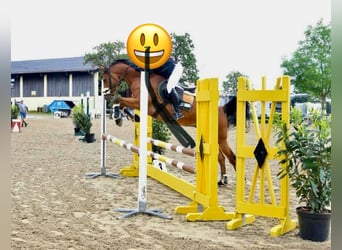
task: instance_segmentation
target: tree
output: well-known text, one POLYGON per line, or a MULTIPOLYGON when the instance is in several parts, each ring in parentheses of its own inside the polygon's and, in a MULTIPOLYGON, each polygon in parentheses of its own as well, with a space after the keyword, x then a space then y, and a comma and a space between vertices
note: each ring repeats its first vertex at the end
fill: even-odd
MULTIPOLYGON (((184 68, 183 76, 179 81, 184 84, 189 83, 195 83, 198 78, 198 70, 196 64, 196 60, 195 56, 193 52, 194 46, 189 34, 185 32, 185 35, 177 35, 173 33, 170 34, 173 46, 172 51, 172 55, 175 59, 175 60, 180 62, 184 68)), ((103 43, 93 48, 95 52, 91 53, 86 53, 84 57, 84 64, 90 63, 91 64, 98 67, 103 66, 109 66, 114 60, 121 59, 128 59, 128 56, 125 50, 126 46, 123 42, 117 40, 116 42, 109 42, 103 43)))
POLYGON ((331 31, 330 25, 324 25, 322 19, 314 26, 316 27, 310 25, 305 32, 305 39, 299 42, 299 48, 293 53, 292 58, 288 59, 284 58, 281 66, 284 70, 284 74, 291 76, 291 80, 295 88, 295 92, 307 93, 314 99, 319 99, 322 104, 322 113, 325 109, 326 98, 331 96, 331 39, 330 35, 331 31))
POLYGON ((225 92, 226 92, 230 95, 236 95, 237 89, 237 87, 238 77, 243 76, 247 77, 248 76, 238 71, 232 71, 227 75, 225 79, 222 83, 223 88, 225 92))
MULTIPOLYGON (((109 42, 101 43, 100 45, 96 46, 93 48, 95 52, 91 53, 86 53, 84 57, 84 64, 90 63, 91 64, 96 67, 107 67, 114 61, 118 59, 128 58, 128 55, 123 52, 125 48, 126 48, 124 43, 118 40, 114 42, 109 42)), ((125 91, 127 90, 127 86, 125 84, 121 84, 119 90, 121 91, 125 91)), ((101 92, 101 84, 99 81, 98 90, 99 96, 101 92)), ((100 74, 100 78, 102 77, 100 74)), ((100 73, 101 75, 101 70, 100 73)))
POLYGON ((181 63, 184 69, 183 74, 179 82, 185 85, 192 84, 196 84, 196 81, 199 79, 198 74, 199 72, 196 65, 196 58, 193 52, 194 46, 189 34, 187 32, 183 35, 176 35, 175 33, 171 33, 172 47, 172 55, 175 59, 177 61, 181 63))
POLYGON ((90 63, 91 64, 98 67, 103 66, 107 66, 107 67, 114 61, 118 59, 128 58, 127 54, 126 54, 122 51, 126 48, 124 43, 120 41, 115 41, 117 42, 106 42, 94 47, 95 52, 91 53, 86 53, 84 57, 84 64, 90 63))

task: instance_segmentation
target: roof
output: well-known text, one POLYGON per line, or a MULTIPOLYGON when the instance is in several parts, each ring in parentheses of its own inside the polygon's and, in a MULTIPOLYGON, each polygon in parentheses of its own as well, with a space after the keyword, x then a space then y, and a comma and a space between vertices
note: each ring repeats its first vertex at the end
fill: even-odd
POLYGON ((33 60, 11 61, 11 73, 14 74, 37 73, 64 72, 75 72, 94 71, 98 68, 95 68, 90 64, 83 65, 84 57, 72 57, 68 58, 63 58, 45 59, 33 60))

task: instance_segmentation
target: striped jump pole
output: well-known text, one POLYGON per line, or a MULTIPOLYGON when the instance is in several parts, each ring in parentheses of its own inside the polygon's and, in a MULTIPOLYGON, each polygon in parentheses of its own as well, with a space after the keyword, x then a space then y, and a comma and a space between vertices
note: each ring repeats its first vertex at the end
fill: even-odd
POLYGON ((191 148, 186 148, 180 145, 176 145, 162 141, 156 139, 150 138, 148 138, 148 142, 156 146, 166 149, 176 152, 184 154, 195 158, 196 154, 195 150, 189 149, 191 148))
MULTIPOLYGON (((196 156, 196 179, 195 184, 149 164, 148 169, 148 175, 152 178, 160 182, 183 195, 191 200, 189 204, 184 206, 177 206, 174 211, 179 214, 186 214, 186 221, 232 220, 234 214, 231 212, 226 212, 223 206, 219 205, 217 185, 217 168, 218 144, 218 100, 219 96, 218 87, 218 78, 210 78, 197 81, 196 103, 197 107, 196 116, 196 148, 195 152, 187 152, 192 156, 196 156)), ((163 142, 157 142, 156 140, 154 145, 165 147, 177 152, 181 151, 186 154, 180 147, 172 146, 163 142)))
MULTIPOLYGON (((186 214, 187 221, 233 220, 234 212, 226 212, 223 206, 219 205, 218 199, 217 180, 217 168, 218 144, 218 100, 219 96, 218 89, 218 78, 210 78, 197 81, 196 103, 197 107, 196 116, 197 116, 196 125, 196 148, 195 152, 181 149, 181 147, 157 140, 148 138, 143 143, 141 140, 141 134, 145 135, 147 131, 142 131, 140 126, 136 124, 135 131, 135 144, 141 148, 138 151, 139 164, 135 159, 133 165, 121 169, 121 173, 128 176, 136 176, 139 169, 139 179, 141 175, 140 169, 145 166, 140 163, 141 157, 140 150, 143 148, 139 145, 151 144, 187 155, 195 156, 196 162, 196 167, 191 167, 194 171, 187 171, 191 173, 196 173, 196 183, 194 184, 171 173, 164 171, 150 163, 147 164, 147 172, 148 176, 171 188, 175 191, 190 199, 190 204, 183 206, 179 206, 175 208, 175 212, 179 214, 186 214), (138 136, 141 141, 137 140, 138 136)), ((113 143, 120 144, 119 140, 113 143)), ((125 143, 121 141, 123 148, 125 143)))
MULTIPOLYGON (((147 151, 147 156, 152 158, 163 162, 171 166, 177 167, 177 168, 193 174, 197 173, 196 172, 196 168, 195 167, 191 165, 177 160, 169 157, 167 157, 151 151, 147 151)), ((131 143, 127 143, 127 142, 116 137, 111 135, 102 135, 102 139, 105 140, 111 141, 115 144, 127 149, 135 153, 139 154, 139 147, 131 143)))

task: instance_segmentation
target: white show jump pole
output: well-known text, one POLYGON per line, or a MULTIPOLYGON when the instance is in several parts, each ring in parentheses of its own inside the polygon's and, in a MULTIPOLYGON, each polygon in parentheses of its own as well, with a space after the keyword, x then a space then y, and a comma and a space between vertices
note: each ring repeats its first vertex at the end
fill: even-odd
POLYGON ((136 214, 141 213, 155 216, 167 219, 172 219, 172 217, 160 213, 160 209, 147 210, 147 155, 147 147, 148 139, 147 135, 148 129, 148 93, 147 88, 145 82, 145 74, 147 74, 143 71, 141 72, 140 95, 140 135, 139 158, 139 167, 138 200, 138 209, 116 209, 115 211, 125 212, 127 213, 119 218, 126 218, 136 214))
MULTIPOLYGON (((102 176, 116 178, 122 178, 119 174, 111 173, 106 173, 106 140, 101 140, 101 166, 101 172, 99 173, 86 173, 86 178, 95 178, 99 176, 102 176)), ((102 135, 106 133, 106 110, 107 110, 106 106, 106 101, 104 97, 104 88, 103 79, 101 82, 101 89, 102 105, 101 124, 101 137, 102 139, 102 135)))

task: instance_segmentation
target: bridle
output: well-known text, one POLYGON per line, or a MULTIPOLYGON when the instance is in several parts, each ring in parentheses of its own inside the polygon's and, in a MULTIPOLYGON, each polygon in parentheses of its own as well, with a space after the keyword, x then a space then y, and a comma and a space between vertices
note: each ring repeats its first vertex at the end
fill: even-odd
MULTIPOLYGON (((105 94, 108 92, 113 94, 114 96, 119 87, 126 76, 129 68, 131 66, 127 66, 124 72, 119 78, 120 79, 116 80, 113 84, 112 79, 113 78, 112 75, 110 73, 110 67, 104 72, 107 73, 109 77, 108 78, 109 83, 109 87, 108 89, 104 91, 104 95, 105 94)), ((115 80, 114 78, 113 80, 115 80)))

